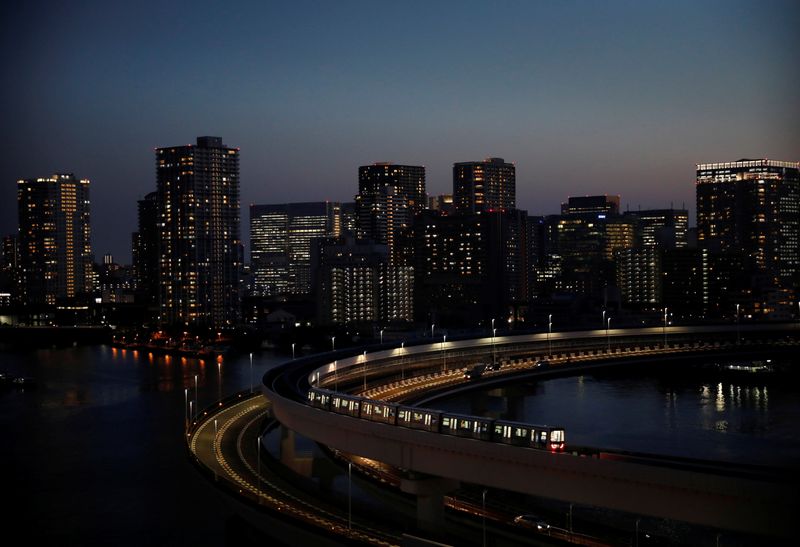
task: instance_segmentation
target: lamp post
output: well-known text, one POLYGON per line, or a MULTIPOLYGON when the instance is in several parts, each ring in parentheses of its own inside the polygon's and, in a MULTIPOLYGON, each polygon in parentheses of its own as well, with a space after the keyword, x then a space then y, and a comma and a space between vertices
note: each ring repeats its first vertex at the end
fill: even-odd
POLYGON ((352 524, 352 462, 348 460, 348 530, 351 530, 352 524))
POLYGON ((666 306, 664 309, 664 322, 663 327, 664 345, 665 350, 667 346, 667 335, 666 331, 668 314, 668 309, 666 306))
POLYGON ((362 362, 363 368, 363 390, 366 391, 366 374, 367 360, 366 356, 367 352, 368 351, 364 350, 363 355, 363 364, 362 362))
POLYGON ((606 328, 607 344, 607 352, 610 352, 610 341, 609 332, 611 317, 608 317, 607 320, 606 328))
POLYGON ((335 336, 333 336, 331 337, 332 347, 332 351, 335 351, 335 336))
POLYGON ((219 393, 218 400, 221 401, 222 399, 222 391, 221 370, 221 362, 217 361, 218 367, 218 395, 219 393))
POLYGON ((189 414, 188 415, 189 410, 188 397, 188 389, 190 388, 185 388, 185 403, 184 407, 185 415, 185 428, 188 428, 189 414))
POLYGON ((260 450, 261 446, 260 441, 260 435, 257 439, 257 468, 256 473, 258 477, 258 489, 259 501, 260 503, 261 487, 260 463, 260 450))
MULTIPOLYGON (((195 402, 195 408, 199 407, 198 406, 198 375, 196 374, 194 375, 195 385, 195 399, 194 404, 195 402)), ((190 413, 190 419, 191 417, 191 411, 190 413)))
POLYGON ((432 324, 431 327, 431 337, 433 340, 434 332, 435 324, 432 324))
POLYGON ((496 359, 495 354, 495 342, 496 330, 494 327, 492 330, 492 364, 494 367, 496 359))
POLYGON ((551 343, 550 336, 552 332, 552 314, 549 314, 548 323, 548 333, 547 337, 548 345, 548 353, 551 358, 552 356, 552 348, 551 343))
POLYGON ((447 370, 446 357, 445 347, 444 346, 446 342, 446 333, 443 337, 442 345, 441 346, 443 358, 443 364, 444 372, 448 371, 447 370))
POLYGON ((569 531, 571 535, 573 532, 573 505, 574 504, 570 503, 569 508, 569 531))
POLYGON ((292 359, 294 360, 296 358, 295 355, 295 343, 292 343, 292 359))
POLYGON ((383 342, 383 335, 384 329, 381 329, 380 332, 380 343, 382 346, 383 342))
POLYGON ((605 326, 605 322, 606 310, 603 310, 602 313, 602 326, 605 326))
POLYGON ((250 363, 250 392, 252 395, 253 389, 253 356, 252 352, 249 353, 250 363))
POLYGON ((484 547, 486 546, 486 499, 487 489, 483 489, 482 494, 482 510, 483 508, 482 515, 483 541, 482 543, 484 547))
POLYGON ((740 305, 738 302, 736 305, 736 314, 737 336, 737 345, 740 344, 740 320, 739 315, 740 309, 740 305))
POLYGON ((639 526, 640 520, 641 519, 637 518, 635 524, 635 547, 638 547, 639 543, 638 538, 639 540, 639 526))
POLYGON ((404 380, 404 341, 402 341, 401 344, 401 380, 404 380))

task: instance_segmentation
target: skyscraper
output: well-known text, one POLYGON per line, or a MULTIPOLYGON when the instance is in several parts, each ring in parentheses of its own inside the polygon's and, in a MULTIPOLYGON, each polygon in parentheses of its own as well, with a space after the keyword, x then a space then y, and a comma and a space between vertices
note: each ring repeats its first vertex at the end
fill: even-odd
POLYGON ((251 266, 254 279, 254 293, 259 296, 272 296, 284 294, 302 295, 311 294, 311 238, 333 237, 337 235, 341 225, 340 216, 340 204, 331 202, 306 202, 285 204, 250 205, 251 266))
POLYGON ((377 243, 389 245, 391 254, 391 242, 399 232, 410 227, 414 217, 426 209, 425 170, 424 166, 412 166, 387 163, 376 163, 359 167, 359 191, 356 197, 356 215, 358 236, 371 239, 377 243))
POLYGON ((646 247, 655 246, 666 248, 682 249, 688 247, 688 211, 684 209, 653 209, 625 212, 624 217, 636 222, 639 244, 646 247))
POLYGON ((196 324, 220 327, 235 324, 240 316, 239 286, 242 261, 241 253, 239 193, 239 149, 224 146, 221 137, 197 137, 197 145, 156 148, 157 197, 159 220, 159 301, 161 321, 170 324, 196 324))
POLYGON ((410 233, 415 217, 426 209, 425 170, 422 166, 399 165, 388 163, 377 163, 359 167, 359 192, 356 198, 356 211, 357 231, 360 237, 368 239, 378 244, 384 244, 388 247, 387 268, 382 272, 380 321, 395 322, 413 321, 413 286, 414 274, 409 245, 411 241, 410 233))
POLYGON ((453 199, 456 211, 463 214, 476 213, 493 210, 508 210, 516 208, 515 195, 515 165, 511 163, 506 163, 503 158, 488 158, 483 161, 455 163, 453 169, 453 199))
POLYGON ((709 284, 714 285, 720 279, 725 285, 725 291, 710 291, 731 298, 731 302, 708 302, 712 311, 716 308, 719 315, 730 316, 734 314, 733 304, 739 303, 744 314, 781 319, 790 319, 800 283, 800 163, 764 159, 754 160, 743 159, 735 162, 704 164, 697 165, 696 190, 697 194, 698 246, 709 251, 710 275, 709 284))
POLYGON ((158 275, 159 255, 159 237, 157 193, 151 192, 138 202, 138 231, 132 234, 132 252, 133 266, 137 297, 139 302, 149 307, 158 307, 159 298, 159 279, 158 275))
POLYGON ((73 174, 56 174, 47 178, 19 180, 17 188, 19 219, 19 230, 20 282, 23 302, 30 306, 53 306, 60 300, 69 300, 92 291, 93 283, 90 217, 89 180, 77 180, 73 174))

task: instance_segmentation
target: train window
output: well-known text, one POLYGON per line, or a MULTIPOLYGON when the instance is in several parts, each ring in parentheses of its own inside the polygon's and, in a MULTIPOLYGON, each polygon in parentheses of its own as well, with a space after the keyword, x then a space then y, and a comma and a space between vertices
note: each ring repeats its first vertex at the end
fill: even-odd
POLYGON ((562 430, 553 430, 551 433, 551 441, 554 442, 560 442, 558 443, 564 442, 564 431, 562 430))

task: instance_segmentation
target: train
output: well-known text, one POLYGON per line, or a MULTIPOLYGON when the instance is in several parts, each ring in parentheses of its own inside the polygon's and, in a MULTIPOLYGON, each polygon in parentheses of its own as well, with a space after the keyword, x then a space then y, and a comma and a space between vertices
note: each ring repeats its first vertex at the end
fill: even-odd
POLYGON ((464 415, 370 399, 354 395, 340 393, 320 388, 310 388, 307 394, 307 403, 313 407, 357 418, 396 426, 485 441, 559 452, 565 449, 565 428, 536 425, 490 418, 464 415))

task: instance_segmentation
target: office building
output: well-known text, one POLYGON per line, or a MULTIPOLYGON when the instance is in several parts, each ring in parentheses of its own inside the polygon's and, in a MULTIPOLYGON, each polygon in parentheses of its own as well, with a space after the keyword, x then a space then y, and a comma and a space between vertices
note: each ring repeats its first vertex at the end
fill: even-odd
POLYGON ((595 217, 601 219, 619 215, 620 211, 620 196, 615 196, 604 195, 600 196, 585 196, 569 197, 567 202, 562 203, 561 208, 562 215, 598 215, 595 217))
POLYGON ((240 231, 239 182, 239 150, 225 145, 220 137, 197 137, 196 145, 156 148, 157 200, 159 219, 159 294, 160 320, 166 324, 206 325, 218 328, 237 324, 240 314, 239 288, 242 251, 240 231))
POLYGON ((492 211, 504 211, 516 208, 516 178, 516 172, 514 163, 506 163, 503 158, 488 158, 483 161, 455 163, 453 169, 453 199, 456 211, 460 214, 468 214, 492 211))
POLYGON ((729 317, 735 313, 734 305, 739 303, 742 313, 747 316, 787 319, 792 317, 800 283, 800 163, 763 159, 751 160, 745 159, 733 162, 704 164, 697 165, 696 191, 697 201, 698 247, 708 251, 711 268, 710 285, 721 285, 711 290, 710 308, 720 316, 729 317), (715 301, 713 294, 720 295, 721 301, 715 301))
POLYGON ((93 289, 93 282, 90 216, 89 180, 76 178, 71 174, 56 174, 51 177, 19 180, 17 184, 19 223, 19 271, 22 302, 31 307, 54 306, 59 302, 68 302, 83 295, 88 295, 93 289))
POLYGON ((251 268, 253 276, 254 296, 307 295, 311 293, 311 252, 312 238, 336 237, 341 229, 340 204, 331 202, 306 202, 302 203, 250 205, 251 268))
POLYGON ((625 212, 624 218, 635 223, 637 234, 637 243, 642 246, 679 249, 688 247, 688 211, 684 209, 654 209, 625 212))

